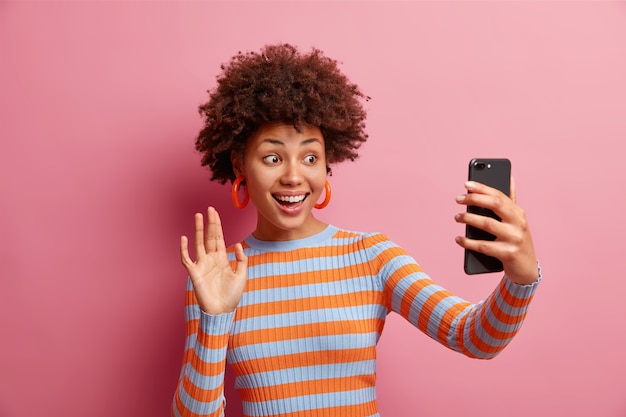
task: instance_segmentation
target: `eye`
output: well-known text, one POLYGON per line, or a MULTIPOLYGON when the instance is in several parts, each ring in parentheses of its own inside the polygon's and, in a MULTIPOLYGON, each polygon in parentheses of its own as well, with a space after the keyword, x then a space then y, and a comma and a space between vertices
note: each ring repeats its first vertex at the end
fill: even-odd
POLYGON ((265 157, 264 156, 263 160, 265 163, 270 164, 276 164, 281 161, 277 155, 269 155, 265 157))
POLYGON ((309 164, 314 164, 318 159, 318 157, 317 156, 313 154, 308 154, 304 159, 305 162, 309 164))

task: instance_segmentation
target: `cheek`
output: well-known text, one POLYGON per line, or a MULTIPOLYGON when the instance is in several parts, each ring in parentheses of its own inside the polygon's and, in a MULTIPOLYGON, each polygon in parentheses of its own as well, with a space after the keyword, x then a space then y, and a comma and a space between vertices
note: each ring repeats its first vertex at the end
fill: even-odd
POLYGON ((254 174, 247 177, 248 179, 247 183, 248 187, 248 191, 251 196, 264 194, 270 189, 272 185, 272 180, 266 175, 262 175, 254 174))
POLYGON ((318 178, 316 182, 316 189, 320 190, 323 192, 327 179, 326 175, 323 175, 318 178))
POLYGON ((326 168, 324 167, 323 169, 319 170, 319 171, 316 176, 316 184, 321 185, 322 189, 324 186, 324 185, 328 178, 326 177, 328 177, 326 168))

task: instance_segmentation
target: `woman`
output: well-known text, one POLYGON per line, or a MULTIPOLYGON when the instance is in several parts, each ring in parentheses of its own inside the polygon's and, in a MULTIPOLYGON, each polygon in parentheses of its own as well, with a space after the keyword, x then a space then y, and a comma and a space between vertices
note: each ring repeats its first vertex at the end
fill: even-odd
POLYGON ((461 204, 493 209, 503 222, 464 212, 455 217, 457 222, 485 229, 498 237, 493 243, 457 237, 458 245, 499 258, 503 262, 505 275, 493 292, 482 303, 472 304, 443 289, 427 276, 415 260, 383 234, 348 231, 318 220, 313 213, 330 202, 331 189, 327 179, 332 164, 356 158, 359 146, 367 139, 364 129, 365 114, 361 102, 368 98, 338 70, 337 63, 315 49, 304 55, 291 45, 272 45, 256 53, 239 53, 224 67, 216 89, 201 109, 206 122, 196 141, 196 149, 203 154, 202 164, 211 167, 213 181, 233 181, 232 194, 234 205, 242 208, 250 199, 257 209, 257 227, 244 241, 226 249, 218 213, 209 206, 206 227, 202 214, 195 215, 195 262, 189 255, 187 237, 181 237, 181 260, 189 275, 186 302, 187 335, 183 366, 172 409, 172 416, 223 415, 225 405, 223 390, 226 360, 233 366, 245 416, 378 416, 375 394, 375 349, 388 312, 395 311, 442 345, 471 357, 489 359, 501 351, 518 331, 540 277, 532 241, 523 210, 513 200, 498 191, 477 183, 465 183, 469 193, 456 199, 461 204))

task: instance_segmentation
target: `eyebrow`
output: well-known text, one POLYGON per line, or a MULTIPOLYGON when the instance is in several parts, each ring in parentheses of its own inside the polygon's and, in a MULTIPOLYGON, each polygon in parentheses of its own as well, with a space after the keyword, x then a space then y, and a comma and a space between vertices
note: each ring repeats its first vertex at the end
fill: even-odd
MULTIPOLYGON (((316 142, 321 144, 321 141, 317 138, 308 138, 310 139, 306 139, 301 142, 300 141, 300 146, 304 146, 316 142)), ((264 139, 263 142, 267 142, 276 145, 280 145, 284 147, 285 143, 277 139, 267 138, 269 139, 264 139)))

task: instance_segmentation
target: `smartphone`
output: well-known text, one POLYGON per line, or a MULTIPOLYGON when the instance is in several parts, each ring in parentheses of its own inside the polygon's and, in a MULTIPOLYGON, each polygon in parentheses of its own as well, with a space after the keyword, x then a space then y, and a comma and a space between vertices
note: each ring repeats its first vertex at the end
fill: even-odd
MULTIPOLYGON (((481 183, 499 190, 510 197, 510 188, 511 164, 510 160, 502 158, 497 159, 483 158, 475 158, 470 161, 468 177, 469 180, 481 183)), ((503 271, 503 265, 499 259, 466 249, 464 255, 464 269, 466 274, 471 275, 503 271)), ((485 231, 472 226, 466 225, 466 237, 477 240, 495 240, 495 236, 485 231)), ((499 221, 502 220, 492 211, 488 209, 473 206, 468 206, 466 211, 473 213, 491 217, 499 221)))

